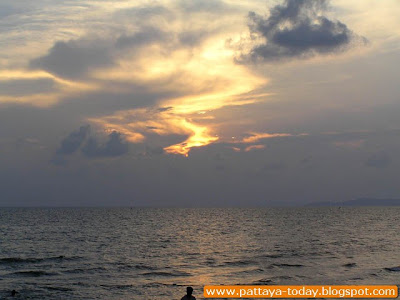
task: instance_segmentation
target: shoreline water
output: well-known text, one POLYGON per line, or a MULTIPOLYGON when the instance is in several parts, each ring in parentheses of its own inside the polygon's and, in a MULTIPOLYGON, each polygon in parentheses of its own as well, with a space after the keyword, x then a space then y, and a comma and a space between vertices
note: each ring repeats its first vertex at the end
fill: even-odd
POLYGON ((0 208, 0 228, 2 239, 0 254, 0 295, 5 298, 14 288, 21 299, 113 299, 180 299, 187 285, 193 285, 197 299, 201 299, 203 285, 218 284, 253 284, 257 285, 282 284, 398 284, 400 273, 389 269, 399 265, 400 251, 397 246, 400 240, 399 208, 353 208, 266 208, 262 209, 222 208, 217 209, 197 208, 132 208, 38 208, 34 209, 0 208))

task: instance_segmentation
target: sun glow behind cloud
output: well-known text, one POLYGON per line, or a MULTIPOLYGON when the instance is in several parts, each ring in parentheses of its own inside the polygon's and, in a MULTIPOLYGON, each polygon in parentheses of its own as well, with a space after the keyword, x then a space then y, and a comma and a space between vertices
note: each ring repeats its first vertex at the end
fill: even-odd
POLYGON ((105 132, 114 130, 123 134, 130 143, 146 143, 158 136, 163 138, 163 147, 166 153, 188 155, 192 147, 201 147, 220 140, 219 135, 223 136, 223 130, 212 112, 228 106, 248 105, 262 100, 267 96, 264 92, 257 95, 254 90, 265 85, 268 79, 253 72, 247 66, 236 64, 233 58, 235 50, 228 45, 227 40, 233 38, 237 40, 242 32, 247 30, 246 22, 236 22, 235 18, 243 19, 243 13, 233 3, 225 14, 219 15, 218 10, 229 8, 224 2, 209 3, 161 2, 157 5, 144 2, 127 1, 124 5, 116 7, 111 11, 99 2, 89 2, 98 13, 107 12, 107 20, 114 19, 115 26, 102 27, 98 29, 89 22, 97 22, 95 17, 87 19, 88 30, 76 32, 71 37, 56 41, 52 46, 47 44, 40 55, 29 58, 26 69, 16 70, 5 70, 0 73, 0 83, 12 80, 14 85, 23 80, 32 85, 44 79, 48 85, 43 90, 27 91, 26 95, 0 95, 0 102, 21 102, 36 106, 47 107, 70 101, 96 101, 95 95, 110 94, 108 109, 91 114, 84 120, 105 132), (120 107, 113 103, 113 95, 123 95, 132 102, 120 107), (138 89, 142 89, 144 97, 148 94, 155 94, 155 100, 142 100, 138 89), (220 17, 212 21, 204 18, 204 11, 220 17), (180 136, 182 140, 177 143, 176 138, 168 140, 168 136, 180 136))
POLYGON ((199 126, 195 124, 182 119, 181 122, 182 127, 186 128, 192 132, 190 136, 183 143, 172 145, 163 149, 168 153, 177 154, 188 156, 190 150, 194 147, 198 147, 205 146, 209 144, 218 140, 218 137, 210 135, 208 127, 203 126, 199 126))
POLYGON ((364 193, 376 197, 399 197, 396 179, 399 172, 396 156, 400 149, 398 113, 400 109, 398 84, 400 53, 400 0, 326 0, 254 0, 250 1, 228 0, 85 0, 63 1, 36 0, 32 1, 2 1, 0 12, 0 135, 2 192, 4 205, 89 205, 156 206, 227 205, 217 199, 229 199, 229 205, 259 205, 270 200, 300 204, 301 199, 350 198, 364 193), (326 9, 315 7, 319 3, 328 3, 326 9))
POLYGON ((93 83, 87 83, 69 80, 58 77, 46 71, 14 70, 0 70, 0 85, 11 88, 8 95, 0 93, 0 103, 26 103, 41 107, 48 107, 59 102, 61 98, 81 92, 86 92, 98 89, 97 85, 93 83), (39 84, 44 82, 47 83, 43 88, 39 84))
POLYGON ((235 64, 232 58, 232 51, 225 49, 224 40, 220 38, 203 45, 194 56, 192 50, 179 49, 166 56, 151 47, 145 58, 119 64, 120 68, 115 68, 109 73, 98 72, 94 75, 99 78, 116 78, 121 81, 138 81, 159 83, 156 89, 167 91, 180 91, 186 95, 179 97, 160 99, 158 103, 159 107, 170 107, 166 110, 140 109, 126 110, 117 112, 112 115, 88 120, 104 128, 112 130, 117 130, 125 134, 130 142, 143 142, 149 132, 164 136, 175 134, 180 134, 188 137, 180 143, 164 146, 166 153, 187 155, 193 147, 200 147, 218 141, 218 128, 212 115, 212 111, 231 105, 244 105, 256 102, 267 95, 248 95, 255 89, 267 83, 267 79, 258 77, 252 73, 244 66, 235 64), (207 120, 213 120, 212 124, 207 124, 207 120))
POLYGON ((255 143, 262 139, 272 138, 279 137, 286 137, 293 136, 293 135, 286 133, 276 133, 272 134, 268 133, 261 133, 253 132, 249 134, 251 135, 250 136, 243 138, 242 143, 255 143))
MULTIPOLYGON (((56 40, 51 39, 53 31, 48 28, 44 48, 37 47, 27 62, 20 61, 20 57, 13 57, 19 69, 0 71, 0 84, 15 92, 0 94, 0 102, 17 102, 37 106, 49 106, 62 103, 62 108, 70 102, 76 105, 72 110, 78 110, 82 120, 96 125, 98 129, 105 131, 115 130, 121 133, 132 143, 146 143, 157 137, 162 137, 164 152, 188 156, 192 148, 205 146, 216 142, 247 145, 245 152, 263 148, 258 143, 261 139, 292 136, 286 133, 268 133, 250 132, 257 121, 248 113, 244 120, 238 118, 228 123, 230 108, 255 104, 265 100, 270 95, 266 92, 268 80, 267 67, 262 71, 253 65, 239 64, 237 58, 238 46, 242 50, 260 50, 246 21, 246 16, 253 16, 253 24, 263 24, 259 2, 219 1, 165 1, 156 2, 137 1, 122 1, 110 6, 108 1, 82 1, 83 6, 74 5, 59 11, 57 7, 52 7, 51 12, 56 11, 69 17, 68 34, 63 26, 54 23, 55 17, 46 16, 57 28, 56 40), (80 21, 85 28, 80 30, 71 20, 80 21), (16 93, 18 85, 23 85, 25 94, 16 93), (233 135, 238 136, 236 140, 227 140, 233 135), (80 106, 87 111, 80 112, 80 106), (176 136, 180 136, 181 140, 177 142, 176 136), (259 13, 248 14, 253 10, 259 13), (247 122, 246 128, 240 127, 247 122)), ((266 32, 257 27, 261 44, 267 51, 262 53, 265 62, 271 62, 270 54, 279 55, 283 53, 270 48, 266 42, 275 33, 283 34, 280 27, 283 23, 266 32)), ((287 45, 296 46, 297 38, 274 46, 286 49, 286 58, 296 59, 287 45)), ((309 50, 315 52, 315 43, 310 43, 309 50)), ((307 12, 308 6, 301 4, 303 11, 307 12)), ((268 131, 268 124, 264 126, 260 131, 268 131)), ((311 17, 306 13, 307 18, 301 25, 311 17)), ((26 45, 35 44, 33 40, 26 45)), ((329 32, 334 38, 336 33, 329 32)))

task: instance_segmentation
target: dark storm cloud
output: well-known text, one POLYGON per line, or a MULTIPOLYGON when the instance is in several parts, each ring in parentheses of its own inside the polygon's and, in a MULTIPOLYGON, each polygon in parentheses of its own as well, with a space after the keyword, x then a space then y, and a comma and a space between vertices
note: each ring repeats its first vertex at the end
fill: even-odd
POLYGON ((35 69, 42 69, 61 77, 68 78, 80 78, 85 76, 92 70, 99 68, 105 68, 115 65, 115 60, 122 57, 128 50, 132 51, 140 49, 141 47, 155 43, 161 43, 172 40, 169 34, 163 31, 160 24, 147 24, 149 17, 153 14, 159 18, 168 15, 168 10, 161 7, 150 7, 146 8, 138 8, 124 11, 124 13, 116 14, 114 18, 126 18, 128 22, 135 22, 136 30, 128 30, 120 28, 118 32, 113 32, 110 36, 100 37, 97 35, 89 34, 82 38, 66 41, 58 41, 49 49, 47 54, 30 61, 30 68, 35 69))
POLYGON ((384 168, 388 167, 391 163, 391 159, 390 158, 387 154, 383 152, 378 152, 380 153, 376 153, 370 156, 365 163, 365 165, 369 167, 380 168, 384 168))
POLYGON ((65 138, 63 139, 59 148, 57 149, 56 154, 61 155, 65 155, 72 154, 78 150, 88 136, 90 132, 90 127, 91 126, 87 125, 86 126, 82 126, 77 130, 76 130, 71 133, 65 138))
POLYGON ((120 133, 115 131, 111 132, 107 137, 107 139, 105 143, 100 142, 98 137, 94 136, 89 125, 85 125, 76 130, 75 130, 62 140, 60 145, 52 159, 50 161, 53 165, 60 166, 66 166, 68 162, 66 157, 75 153, 79 150, 83 153, 85 157, 95 158, 96 157, 113 157, 120 156, 127 153, 129 150, 129 146, 127 142, 125 142, 120 133))
POLYGON ((120 133, 113 131, 108 137, 108 141, 104 144, 100 144, 97 139, 93 137, 89 138, 86 144, 82 149, 82 153, 88 157, 111 157, 120 156, 126 154, 129 150, 129 145, 123 139, 120 133))
POLYGON ((248 19, 252 38, 259 37, 266 42, 255 46, 247 53, 243 53, 236 59, 240 62, 270 61, 283 59, 308 57, 317 54, 332 53, 343 50, 356 40, 366 43, 366 39, 359 37, 355 34, 344 24, 338 21, 331 20, 321 14, 327 7, 327 0, 286 0, 283 5, 277 5, 271 9, 268 18, 263 17, 254 12, 249 12, 248 19))
POLYGON ((32 60, 30 63, 30 69, 42 69, 58 76, 71 79, 84 77, 91 71, 96 69, 110 67, 115 65, 115 60, 122 57, 129 52, 130 53, 137 51, 146 46, 154 44, 161 44, 168 50, 170 46, 179 46, 179 43, 183 45, 186 43, 195 43, 194 38, 189 37, 190 33, 184 37, 175 37, 176 33, 166 32, 159 28, 151 26, 143 26, 132 33, 124 33, 115 38, 103 39, 89 36, 81 39, 66 41, 59 41, 54 44, 45 55, 32 60), (178 40, 178 44, 174 43, 178 40))
POLYGON ((62 41, 56 42, 46 55, 35 59, 30 62, 30 67, 34 69, 42 69, 62 77, 71 78, 81 77, 91 70, 96 68, 110 66, 113 64, 112 58, 109 47, 105 46, 101 41, 95 40, 90 41, 86 40, 71 40, 66 42, 62 41))
MULTIPOLYGON (((162 6, 151 6, 139 7, 121 10, 114 14, 116 24, 125 23, 131 25, 126 27, 117 27, 106 36, 99 36, 95 34, 89 34, 82 38, 65 41, 58 41, 44 55, 30 61, 30 68, 45 70, 60 77, 69 78, 82 78, 91 71, 100 68, 105 68, 116 65, 118 60, 127 55, 137 52, 144 47, 156 44, 163 47, 164 52, 172 51, 181 47, 195 47, 213 33, 208 30, 189 30, 178 32, 174 30, 166 30, 169 26, 178 16, 177 12, 162 6)), ((207 12, 218 13, 229 7, 221 1, 180 1, 178 5, 178 10, 184 12, 207 12)))

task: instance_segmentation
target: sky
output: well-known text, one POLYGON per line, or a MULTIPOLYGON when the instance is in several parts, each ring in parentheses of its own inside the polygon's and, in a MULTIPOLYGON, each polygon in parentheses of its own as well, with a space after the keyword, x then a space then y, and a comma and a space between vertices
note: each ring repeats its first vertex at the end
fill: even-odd
POLYGON ((400 154, 400 7, 400 0, 250 0, 153 0, 58 0, 0 0, 0 206, 243 206, 302 205, 309 202, 350 200, 362 197, 379 198, 399 198, 400 154))

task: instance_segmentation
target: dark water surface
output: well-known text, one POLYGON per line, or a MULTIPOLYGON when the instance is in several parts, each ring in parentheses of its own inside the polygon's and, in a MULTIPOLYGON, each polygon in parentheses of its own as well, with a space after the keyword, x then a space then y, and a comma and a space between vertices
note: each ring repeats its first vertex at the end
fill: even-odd
POLYGON ((203 285, 217 284, 400 284, 400 273, 384 269, 400 265, 400 208, 306 208, 220 209, 85 208, 0 208, 0 299, 8 299, 11 289, 19 291, 18 299, 180 299, 185 291, 185 286, 193 285, 197 299, 202 299, 203 285))

